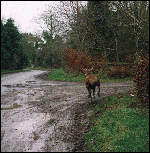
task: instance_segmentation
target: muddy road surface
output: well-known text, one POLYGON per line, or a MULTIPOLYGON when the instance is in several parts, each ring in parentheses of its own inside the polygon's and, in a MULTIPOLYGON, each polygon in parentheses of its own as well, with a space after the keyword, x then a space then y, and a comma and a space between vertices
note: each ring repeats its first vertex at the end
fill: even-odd
POLYGON ((1 151, 4 152, 70 152, 82 150, 82 139, 89 126, 93 108, 96 103, 102 103, 103 98, 113 94, 126 92, 134 88, 134 84, 130 81, 126 82, 106 83, 101 83, 101 97, 96 97, 92 102, 88 97, 87 99, 88 94, 86 89, 84 83, 67 82, 55 81, 50 81, 47 77, 47 73, 51 73, 46 71, 30 70, 32 71, 2 75, 1 78, 1 151))

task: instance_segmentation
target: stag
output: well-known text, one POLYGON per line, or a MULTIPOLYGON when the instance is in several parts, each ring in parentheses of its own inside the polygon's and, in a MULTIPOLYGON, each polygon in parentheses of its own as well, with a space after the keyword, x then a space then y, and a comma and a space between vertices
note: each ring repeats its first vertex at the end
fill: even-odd
POLYGON ((94 95, 95 97, 95 90, 96 86, 98 86, 98 90, 99 88, 97 95, 98 93, 98 97, 100 97, 100 81, 96 75, 91 74, 92 69, 93 70, 93 66, 91 69, 83 69, 83 70, 85 73, 86 78, 85 79, 85 84, 87 89, 89 93, 88 99, 89 98, 91 98, 92 101, 91 92, 92 88, 93 90, 93 96, 95 99, 94 95))

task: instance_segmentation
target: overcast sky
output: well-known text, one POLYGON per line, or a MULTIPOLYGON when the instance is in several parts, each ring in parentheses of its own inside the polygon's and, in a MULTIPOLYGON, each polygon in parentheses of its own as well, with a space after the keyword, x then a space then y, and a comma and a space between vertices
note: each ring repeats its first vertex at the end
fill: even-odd
POLYGON ((48 4, 57 6, 58 1, 1 1, 1 19, 3 19, 3 18, 7 20, 10 17, 14 19, 15 23, 15 24, 18 28, 20 32, 24 32, 29 33, 36 34, 37 30, 43 30, 39 28, 41 27, 33 21, 33 17, 37 17, 48 7, 46 7, 48 4))

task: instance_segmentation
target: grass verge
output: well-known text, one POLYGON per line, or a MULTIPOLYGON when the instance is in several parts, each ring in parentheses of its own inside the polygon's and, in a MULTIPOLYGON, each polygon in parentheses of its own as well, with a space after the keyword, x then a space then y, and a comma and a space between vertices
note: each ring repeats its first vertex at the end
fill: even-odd
POLYGON ((74 73, 69 73, 71 72, 67 73, 62 69, 52 69, 52 71, 49 76, 50 80, 65 81, 81 82, 84 82, 85 78, 85 75, 84 74, 80 74, 78 75, 74 73))
POLYGON ((149 152, 149 109, 147 108, 142 108, 133 107, 133 104, 137 102, 138 100, 136 96, 132 97, 128 94, 123 94, 121 97, 117 96, 110 96, 105 99, 101 103, 97 104, 95 108, 94 113, 95 118, 94 118, 92 126, 85 136, 85 145, 88 151, 91 152, 106 152, 104 151, 113 152, 149 152))
POLYGON ((29 70, 1 70, 1 74, 3 74, 14 73, 27 71, 29 70))
MULTIPOLYGON (((52 71, 49 76, 50 80, 65 81, 81 82, 84 82, 85 80, 85 75, 82 73, 78 75, 76 73, 72 73, 70 72, 66 73, 63 69, 51 69, 52 71)), ((103 78, 99 80, 102 82, 109 82, 124 81, 131 81, 131 80, 130 78, 120 79, 115 79, 103 78)))

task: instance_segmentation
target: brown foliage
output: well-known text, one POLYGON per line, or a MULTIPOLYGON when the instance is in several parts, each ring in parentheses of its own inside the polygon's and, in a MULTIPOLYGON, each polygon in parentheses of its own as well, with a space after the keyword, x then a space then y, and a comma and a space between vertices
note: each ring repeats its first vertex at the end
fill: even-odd
POLYGON ((66 69, 71 71, 74 72, 80 73, 83 72, 82 68, 89 68, 94 67, 98 69, 101 68, 103 69, 105 66, 105 61, 104 54, 102 54, 102 58, 101 59, 97 59, 88 54, 86 51, 76 51, 76 50, 72 48, 68 48, 68 49, 64 51, 63 57, 66 63, 66 69))
POLYGON ((140 56, 137 61, 138 65, 137 66, 137 72, 135 78, 134 76, 134 81, 136 84, 137 95, 140 102, 144 104, 148 104, 149 106, 149 58, 148 56, 144 57, 142 57, 140 56))
POLYGON ((107 75, 109 76, 107 77, 116 78, 122 78, 129 77, 134 75, 134 69, 133 64, 132 64, 134 60, 133 59, 132 55, 127 55, 125 59, 127 60, 125 61, 129 63, 123 63, 125 64, 121 63, 116 64, 118 63, 112 63, 112 66, 107 75))
POLYGON ((109 76, 107 77, 116 78, 123 78, 127 77, 132 76, 133 71, 132 66, 129 65, 125 66, 124 66, 120 64, 120 65, 116 63, 111 67, 111 69, 109 71, 107 75, 109 76))

